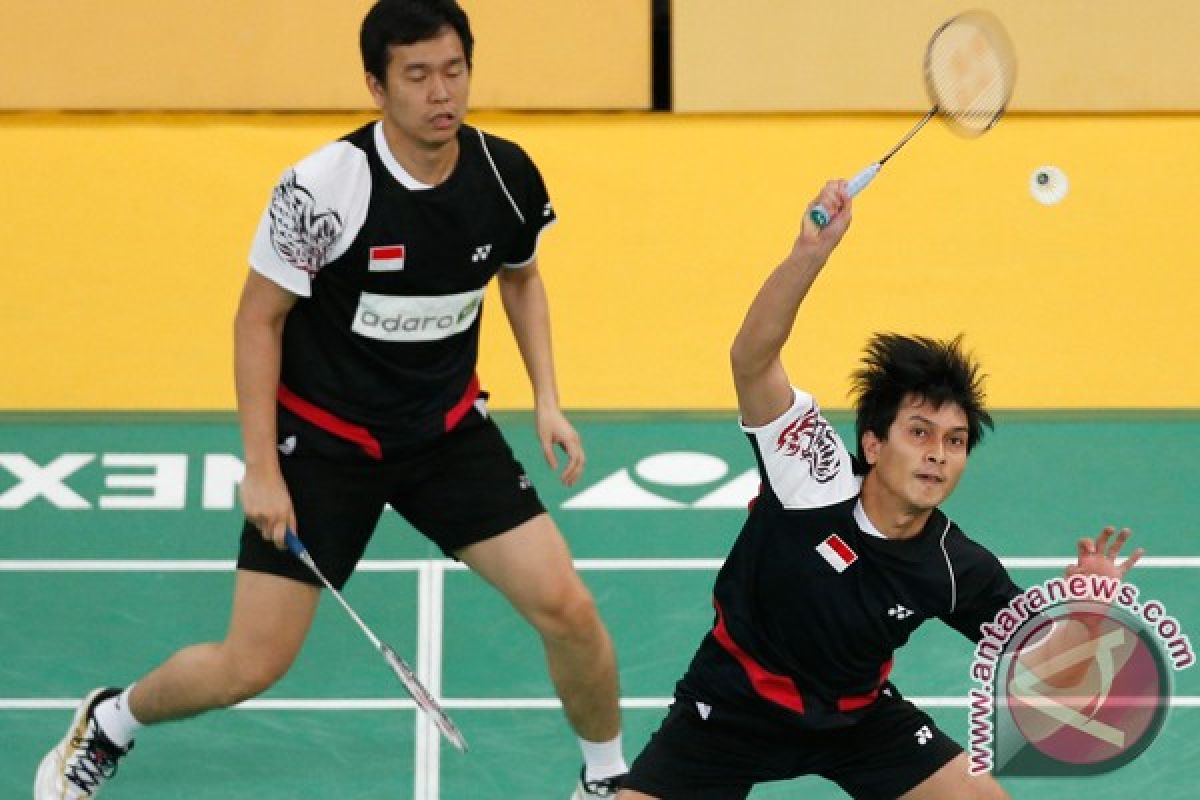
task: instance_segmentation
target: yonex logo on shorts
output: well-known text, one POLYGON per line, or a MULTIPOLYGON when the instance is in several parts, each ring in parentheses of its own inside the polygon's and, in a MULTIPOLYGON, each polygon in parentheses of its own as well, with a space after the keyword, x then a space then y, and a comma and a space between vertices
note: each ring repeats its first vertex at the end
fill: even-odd
POLYGON ((488 258, 492 249, 492 244, 488 244, 476 247, 472 256, 472 262, 476 263, 484 261, 488 258))
POLYGON ((468 330, 478 317, 484 293, 483 288, 459 294, 438 296, 408 297, 362 293, 355 314, 352 331, 367 338, 385 341, 432 341, 444 339, 468 330))

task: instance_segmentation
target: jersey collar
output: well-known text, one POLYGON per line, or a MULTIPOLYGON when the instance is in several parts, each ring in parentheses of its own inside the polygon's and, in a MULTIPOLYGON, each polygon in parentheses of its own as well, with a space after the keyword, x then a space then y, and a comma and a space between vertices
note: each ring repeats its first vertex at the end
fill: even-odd
POLYGON ((405 188, 414 191, 428 190, 436 187, 418 180, 409 173, 395 158, 387 144, 384 134, 382 121, 377 121, 374 127, 373 136, 376 150, 382 162, 392 176, 405 188))
POLYGON ((856 503, 853 513, 855 521, 858 526, 865 534, 882 539, 888 539, 885 535, 877 529, 875 525, 870 520, 866 513, 860 496, 856 503))

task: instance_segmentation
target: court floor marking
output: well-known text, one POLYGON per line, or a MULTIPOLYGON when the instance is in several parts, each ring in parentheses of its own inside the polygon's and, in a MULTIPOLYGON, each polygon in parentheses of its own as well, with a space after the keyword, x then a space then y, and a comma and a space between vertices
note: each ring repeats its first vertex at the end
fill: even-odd
MULTIPOLYGON (((417 572, 418 587, 416 676, 447 710, 533 710, 562 708, 557 698, 441 699, 442 655, 445 571, 466 571, 466 565, 447 559, 419 560, 370 560, 359 563, 358 572, 417 572)), ((0 560, 0 572, 227 572, 235 569, 233 560, 93 560, 77 559, 25 560, 0 560)), ((414 800, 439 800, 441 736, 434 723, 422 713, 415 715, 414 800)), ((717 571, 724 559, 633 559, 575 559, 575 569, 582 571, 717 571)), ((370 710, 414 707, 413 701, 327 700, 314 705, 310 700, 254 699, 234 708, 250 710, 370 710)), ((34 710, 74 708, 78 700, 33 700, 0 698, 0 710, 34 710)), ((1010 557, 999 559, 1007 567, 1015 569, 1063 568, 1074 559, 1051 557, 1010 557)), ((1142 568, 1200 568, 1200 557, 1145 557, 1138 562, 1142 568)), ((968 699, 953 697, 915 697, 912 702, 929 707, 967 707, 968 699)), ((665 708, 671 698, 622 698, 621 708, 665 708)), ((1200 707, 1200 697, 1173 697, 1171 707, 1200 707)))
MULTIPOLYGON (((415 711, 415 702, 406 699, 372 698, 310 699, 306 698, 258 698, 236 705, 229 710, 255 712, 378 712, 415 711)), ((441 698, 440 703, 447 711, 462 710, 466 711, 561 710, 561 702, 556 698, 441 698)), ((57 711, 74 710, 80 702, 80 698, 0 698, 0 711, 57 711)), ((943 696, 905 696, 918 706, 942 708, 969 708, 969 699, 965 697, 943 696)), ((621 708, 627 710, 644 710, 665 709, 672 701, 673 697, 623 697, 620 701, 621 708)), ((1170 708, 1200 708, 1200 696, 1173 696, 1170 701, 1170 708)))
MULTIPOLYGON (((226 572, 235 569, 234 560, 205 560, 201 559, 169 560, 69 559, 2 559, 0 563, 0 572, 226 572)), ((577 559, 573 562, 578 571, 608 571, 717 570, 724 564, 724 559, 694 558, 655 559, 651 558, 626 558, 622 559, 577 559)), ((418 572, 432 566, 444 571, 467 571, 466 565, 446 559, 424 560, 363 560, 357 567, 357 572, 418 572)), ((1016 569, 1062 568, 1074 562, 1074 558, 1054 557, 1003 557, 999 559, 1005 567, 1016 569)), ((1189 569, 1200 568, 1200 556, 1145 556, 1138 561, 1136 569, 1158 568, 1189 569)))
MULTIPOLYGON (((444 567, 434 560, 421 568, 418 574, 418 600, 417 675, 434 698, 441 697, 444 582, 444 567)), ((414 800, 438 800, 440 793, 440 733, 433 721, 426 714, 417 714, 414 721, 416 749, 414 776, 414 800)))

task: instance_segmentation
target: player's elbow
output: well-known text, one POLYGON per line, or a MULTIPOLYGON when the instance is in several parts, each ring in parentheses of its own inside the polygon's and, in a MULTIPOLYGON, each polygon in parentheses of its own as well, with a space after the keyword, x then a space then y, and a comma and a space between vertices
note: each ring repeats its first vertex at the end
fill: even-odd
POLYGON ((744 337, 738 336, 731 346, 729 354, 731 370, 736 384, 740 385, 746 383, 752 382, 754 378, 765 373, 776 358, 777 354, 764 352, 759 348, 754 347, 746 341, 744 337))

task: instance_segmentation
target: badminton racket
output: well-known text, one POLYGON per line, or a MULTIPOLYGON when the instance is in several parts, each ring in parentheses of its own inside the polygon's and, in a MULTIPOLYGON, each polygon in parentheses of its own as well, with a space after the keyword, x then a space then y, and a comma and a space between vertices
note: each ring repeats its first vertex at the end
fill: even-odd
POLYGON ((293 555, 307 566, 332 594, 342 607, 384 658, 419 708, 431 718, 441 733, 461 752, 466 752, 467 744, 461 732, 417 677, 406 661, 386 643, 381 641, 325 577, 301 541, 291 530, 287 530, 285 536, 286 545, 293 555))
MULTIPOLYGON (((935 116, 939 116, 954 132, 967 137, 977 137, 996 125, 1010 101, 1016 77, 1016 59, 1011 41, 1001 22, 987 11, 967 11, 948 20, 932 34, 926 49, 924 61, 925 88, 932 107, 916 125, 885 155, 856 174, 848 183, 848 193, 852 197, 862 191, 877 175, 885 163, 909 141, 935 116)), ((819 203, 810 210, 810 218, 819 228, 827 225, 831 214, 819 203)))

